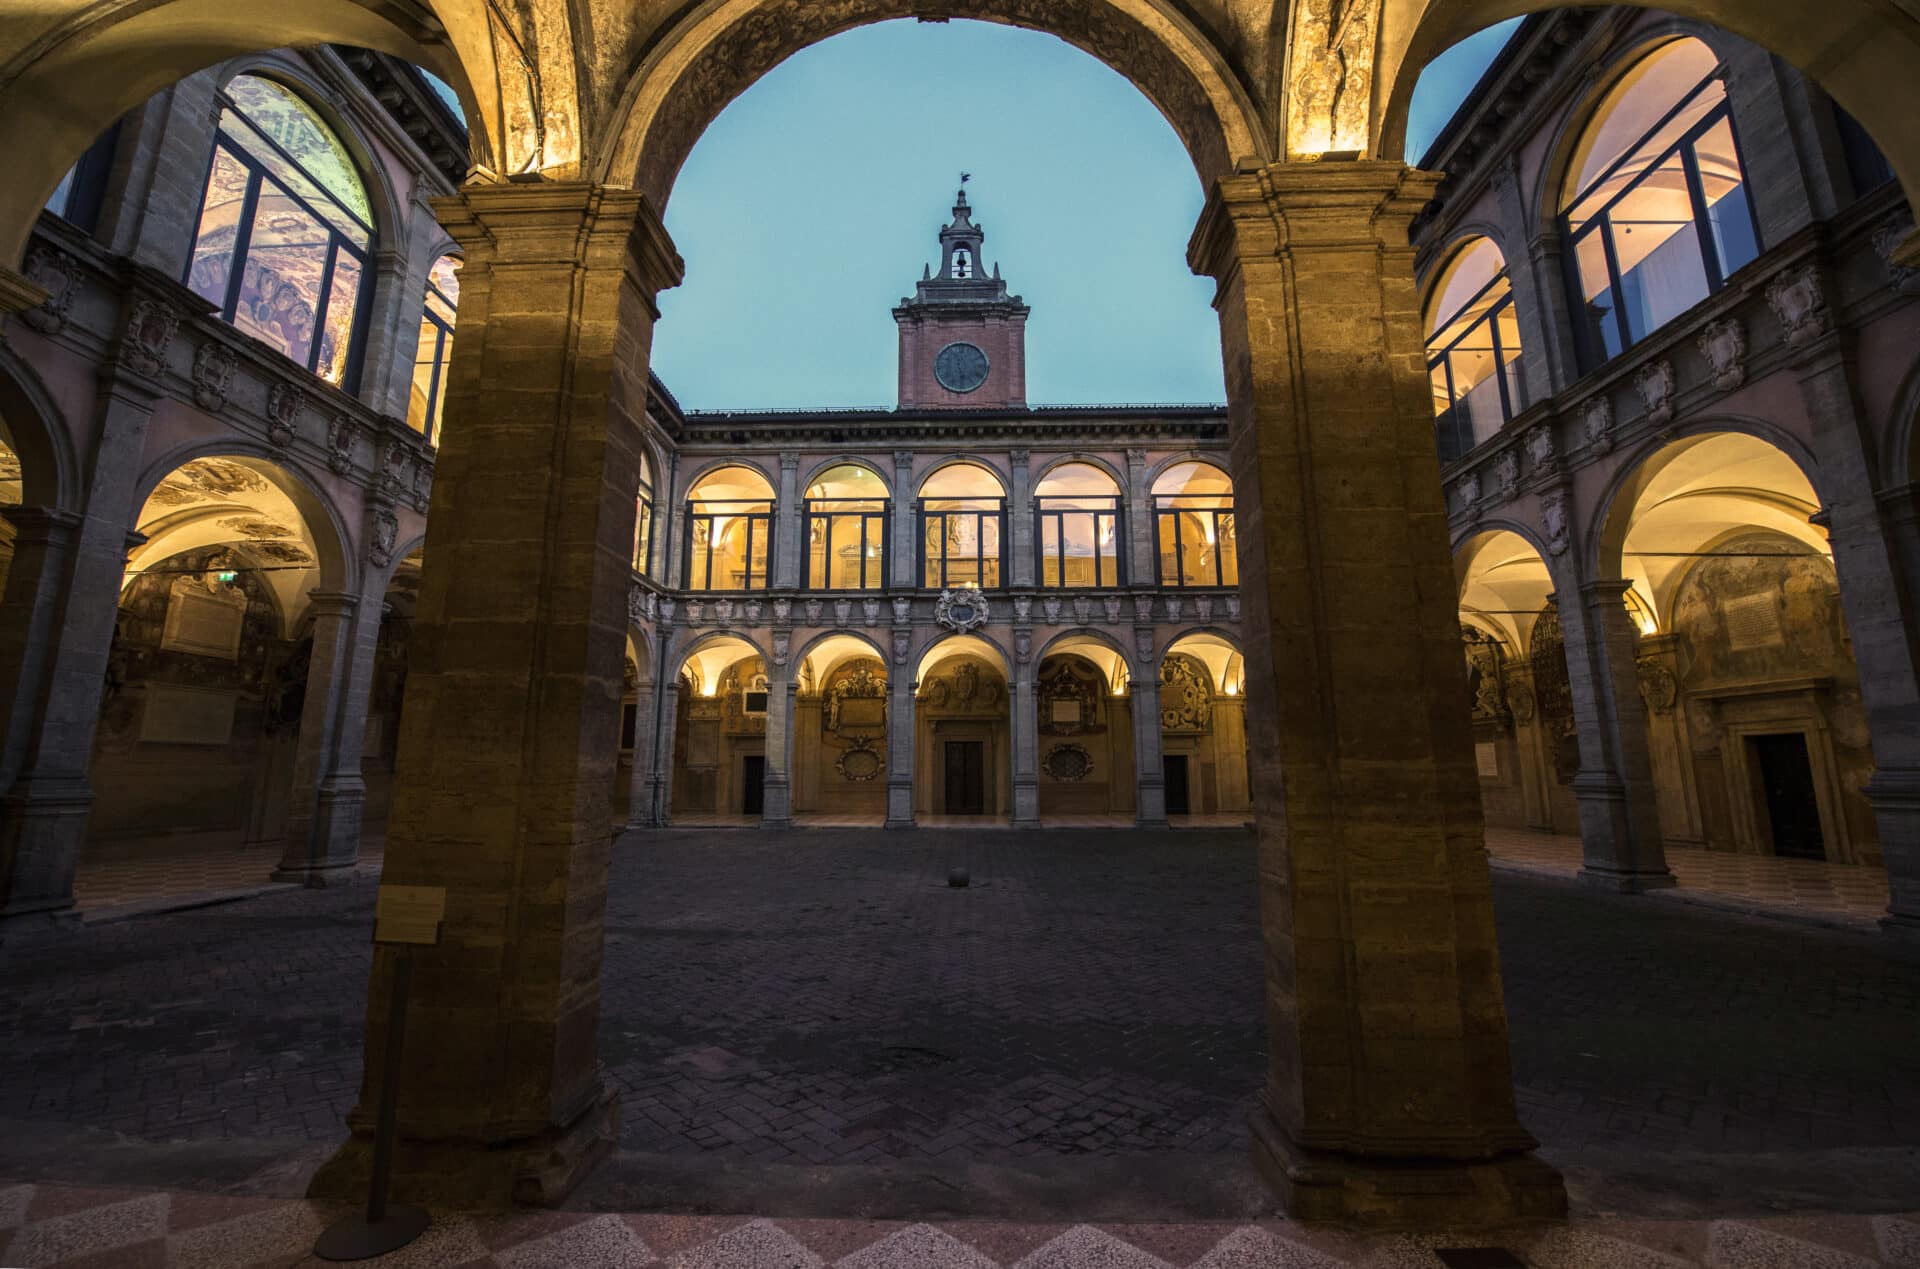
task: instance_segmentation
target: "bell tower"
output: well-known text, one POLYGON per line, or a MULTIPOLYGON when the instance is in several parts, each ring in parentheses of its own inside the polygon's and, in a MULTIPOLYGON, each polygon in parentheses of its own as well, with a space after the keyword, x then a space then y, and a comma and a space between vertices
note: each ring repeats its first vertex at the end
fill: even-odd
POLYGON ((1030 310, 1019 297, 1010 295, 996 265, 988 277, 983 252, 985 230, 973 223, 963 179, 950 223, 940 231, 941 265, 925 269, 915 296, 904 299, 893 312, 899 329, 899 409, 1024 409, 1026 405, 1024 334, 1030 310))

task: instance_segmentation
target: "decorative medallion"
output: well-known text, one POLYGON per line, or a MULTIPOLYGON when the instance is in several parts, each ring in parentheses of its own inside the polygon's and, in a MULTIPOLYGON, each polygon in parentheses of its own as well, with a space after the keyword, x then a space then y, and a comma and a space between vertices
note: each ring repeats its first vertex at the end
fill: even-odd
POLYGON ((352 468, 352 454, 357 426, 349 416, 339 414, 328 426, 329 467, 338 474, 347 474, 352 468))
POLYGON ((1646 407, 1648 420, 1657 425, 1666 424, 1674 419, 1677 382, 1675 370, 1670 361, 1660 360, 1644 366, 1636 375, 1634 382, 1646 407))
POLYGON ((1494 475, 1500 498, 1504 500, 1510 500, 1517 490, 1520 476, 1520 460, 1516 451, 1510 448, 1499 456, 1494 465, 1494 475))
POLYGON ((835 761, 835 767, 844 780, 856 783, 868 783, 878 778, 884 772, 884 760, 875 748, 872 739, 863 737, 848 748, 842 751, 835 761))
POLYGON ((283 450, 290 445, 296 434, 297 421, 306 404, 305 394, 291 383, 281 382, 273 385, 268 396, 266 410, 269 439, 275 448, 283 450))
POLYGON ((392 563, 398 535, 398 520, 391 510, 380 507, 372 517, 368 550, 368 560, 376 567, 384 568, 392 563))
POLYGON ((1570 546, 1570 532, 1568 520, 1567 493, 1562 489, 1556 489, 1545 495, 1541 502, 1542 517, 1550 552, 1557 557, 1565 554, 1570 546))
POLYGON ((141 298, 133 307, 121 342, 120 356, 123 363, 138 373, 148 376, 158 376, 165 367, 165 357, 180 321, 180 314, 156 298, 141 298))
POLYGON ((1613 445, 1614 409, 1610 398, 1603 395, 1592 399, 1581 409, 1582 431, 1589 449, 1602 454, 1609 452, 1613 445))
POLYGON ((1119 595, 1108 595, 1103 597, 1102 601, 1108 625, 1118 625, 1121 619, 1123 597, 1119 595))
POLYGON ((1092 756, 1084 747, 1076 744, 1059 744, 1050 748, 1042 761, 1041 767, 1052 780, 1064 783, 1074 783, 1084 781, 1093 773, 1094 767, 1092 756))
POLYGON ((951 630, 962 633, 972 632, 987 624, 990 618, 990 611, 987 601, 979 592, 971 590, 944 590, 935 604, 934 615, 937 622, 951 630))
POLYGON ((192 372, 194 399, 201 408, 208 411, 218 411, 226 405, 230 384, 239 360, 234 352, 219 342, 210 341, 200 346, 196 353, 192 372))
POLYGON ((1788 346, 1793 349, 1801 349, 1824 335, 1829 327, 1829 312, 1816 265, 1809 263, 1776 279, 1767 290, 1768 301, 1781 326, 1788 346))
POLYGON ((1743 385, 1746 378, 1745 357, 1748 345, 1745 324, 1736 318, 1727 318, 1709 324, 1697 341, 1697 346, 1708 364, 1714 386, 1722 391, 1732 391, 1743 385))
POLYGON ((42 245, 33 248, 26 257, 22 271, 27 280, 48 293, 48 298, 38 307, 22 313, 21 318, 27 325, 44 334, 56 334, 63 328, 72 304, 80 288, 79 267, 73 257, 62 251, 42 245))

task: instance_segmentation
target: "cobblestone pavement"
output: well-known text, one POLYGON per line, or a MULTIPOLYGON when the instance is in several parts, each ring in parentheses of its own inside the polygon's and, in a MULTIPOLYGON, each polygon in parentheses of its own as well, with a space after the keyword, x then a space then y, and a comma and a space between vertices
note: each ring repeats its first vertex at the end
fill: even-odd
MULTIPOLYGON (((710 831, 627 836, 618 846, 609 909, 603 1055, 624 1096, 625 1145, 633 1151, 786 1163, 869 1163, 1241 1152, 1265 1044, 1250 836, 1238 832, 916 834, 710 831), (968 866, 976 885, 960 892, 944 884, 950 866, 968 866)), ((1557 1159, 1582 1150, 1749 1152, 1920 1146, 1920 950, 1882 936, 1769 922, 1502 873, 1495 884, 1523 1119, 1557 1159)), ((153 1140, 198 1137, 337 1138, 356 1091, 373 887, 275 893, 235 904, 90 928, 0 947, 0 1119, 105 1128, 153 1140)))

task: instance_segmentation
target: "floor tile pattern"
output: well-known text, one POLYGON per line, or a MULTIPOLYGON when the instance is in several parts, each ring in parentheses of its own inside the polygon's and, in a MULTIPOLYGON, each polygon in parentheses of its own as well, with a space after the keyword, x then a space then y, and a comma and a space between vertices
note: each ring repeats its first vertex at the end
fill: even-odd
MULTIPOLYGON (((429 1231, 410 1247, 365 1263, 375 1269, 458 1266, 468 1269, 829 1269, 1441 1269, 1435 1249, 1504 1247, 1534 1269, 1913 1269, 1920 1264, 1920 1214, 1730 1220, 1703 1222, 1598 1220, 1481 1233, 1367 1236, 1285 1223, 1165 1225, 1012 1225, 983 1222, 778 1221, 748 1217, 531 1212, 484 1215, 437 1213, 429 1231)), ((315 1237, 342 1210, 302 1201, 151 1191, 87 1190, 0 1182, 0 1263, 24 1269, 238 1269, 243 1266, 321 1266, 309 1253, 315 1237)))

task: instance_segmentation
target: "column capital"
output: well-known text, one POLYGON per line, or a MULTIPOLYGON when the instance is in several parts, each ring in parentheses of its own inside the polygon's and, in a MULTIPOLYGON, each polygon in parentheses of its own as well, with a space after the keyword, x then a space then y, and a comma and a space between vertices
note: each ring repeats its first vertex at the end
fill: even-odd
POLYGON ((0 515, 15 527, 18 541, 33 542, 59 542, 69 537, 84 522, 80 514, 50 507, 22 505, 0 508, 0 515))
POLYGON ((1602 578, 1579 583, 1579 591, 1583 599, 1590 604, 1599 604, 1609 601, 1622 601, 1634 584, 1629 580, 1620 578, 1602 578))
POLYGON ((463 250, 469 265, 628 265, 652 302, 654 294, 681 284, 685 265, 650 200, 639 191, 587 182, 541 181, 466 186, 455 194, 430 201, 443 227, 463 250))
POLYGON ((315 590, 308 597, 317 617, 336 617, 343 618, 352 616, 361 605, 361 596, 352 593, 315 590))
POLYGON ((1274 164, 1221 178, 1213 188, 1189 244, 1188 259, 1193 272, 1225 281, 1244 260, 1272 258, 1284 252, 1375 245, 1410 251, 1408 232, 1412 219, 1433 197, 1443 176, 1393 162, 1371 161, 1274 164))

